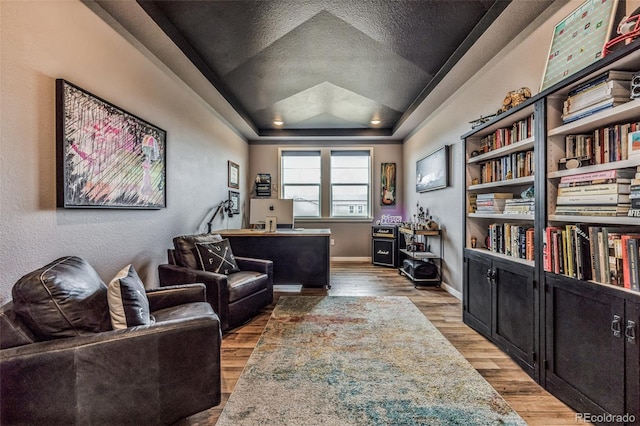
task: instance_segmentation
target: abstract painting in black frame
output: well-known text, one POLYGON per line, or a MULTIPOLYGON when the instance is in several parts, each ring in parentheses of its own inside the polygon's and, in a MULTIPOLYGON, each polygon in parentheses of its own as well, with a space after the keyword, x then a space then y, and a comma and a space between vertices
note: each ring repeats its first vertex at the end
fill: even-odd
POLYGON ((158 209, 166 207, 166 132, 161 129, 62 79, 56 79, 57 206, 68 208, 101 208, 158 209))

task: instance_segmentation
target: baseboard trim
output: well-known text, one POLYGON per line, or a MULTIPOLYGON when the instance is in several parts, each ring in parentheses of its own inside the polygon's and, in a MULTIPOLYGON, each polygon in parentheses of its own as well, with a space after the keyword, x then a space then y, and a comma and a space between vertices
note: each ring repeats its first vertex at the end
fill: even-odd
POLYGON ((371 257, 332 257, 331 256, 330 261, 337 262, 372 262, 371 257))
POLYGON ((461 301, 462 301, 462 293, 450 286, 443 282, 442 284, 441 282, 441 288, 442 288, 454 297, 461 301))

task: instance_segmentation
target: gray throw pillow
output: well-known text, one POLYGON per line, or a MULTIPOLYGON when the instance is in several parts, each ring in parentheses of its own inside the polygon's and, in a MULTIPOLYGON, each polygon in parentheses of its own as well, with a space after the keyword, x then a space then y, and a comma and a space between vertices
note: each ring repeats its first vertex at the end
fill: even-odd
POLYGON ((210 243, 197 243, 195 244, 197 251, 200 269, 207 271, 228 275, 232 273, 240 271, 233 255, 229 241, 226 239, 221 240, 223 241, 210 243))
POLYGON ((149 304, 143 284, 132 265, 127 265, 110 281, 108 288, 108 301, 112 327, 115 329, 123 329, 135 326, 149 325, 154 322, 150 314, 149 304))

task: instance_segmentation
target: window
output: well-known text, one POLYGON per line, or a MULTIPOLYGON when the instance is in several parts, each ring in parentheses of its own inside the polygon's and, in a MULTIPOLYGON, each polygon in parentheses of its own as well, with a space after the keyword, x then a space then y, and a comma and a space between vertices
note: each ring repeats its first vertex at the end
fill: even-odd
POLYGON ((331 152, 331 217, 368 217, 370 208, 370 151, 357 151, 335 150, 331 152))
POLYGON ((317 148, 310 149, 300 148, 280 148, 281 197, 294 199, 294 217, 302 218, 369 219, 371 214, 372 148, 357 149, 317 148))
POLYGON ((282 190, 282 199, 294 199, 294 217, 320 217, 321 173, 321 155, 320 151, 281 151, 281 158, 282 190))

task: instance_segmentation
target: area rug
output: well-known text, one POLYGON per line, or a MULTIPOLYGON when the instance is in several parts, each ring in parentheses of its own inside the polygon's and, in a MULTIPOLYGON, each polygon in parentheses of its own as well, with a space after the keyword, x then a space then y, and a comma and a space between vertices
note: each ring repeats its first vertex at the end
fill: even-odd
POLYGON ((257 345, 249 359, 217 423, 221 426, 256 425, 440 425, 522 425, 526 424, 473 367, 406 297, 281 296, 257 345))

